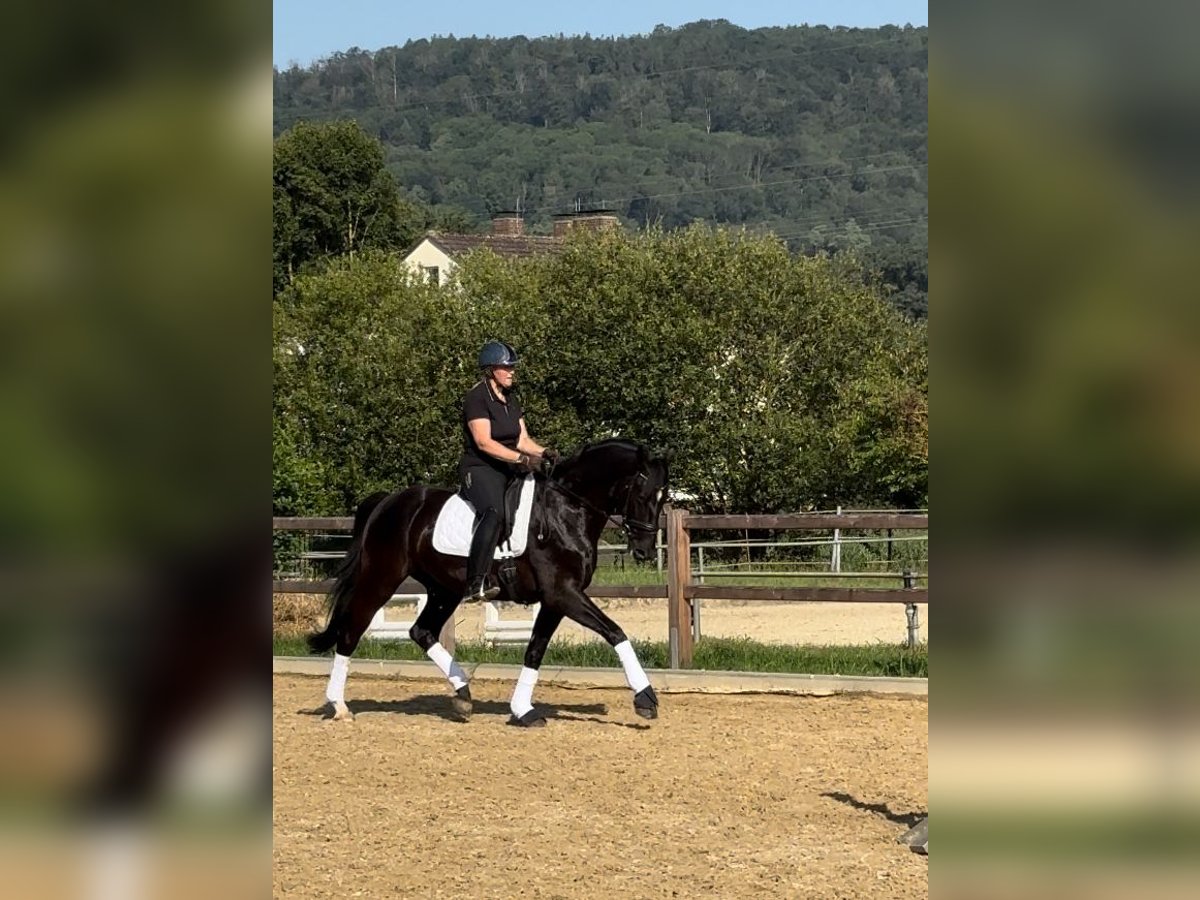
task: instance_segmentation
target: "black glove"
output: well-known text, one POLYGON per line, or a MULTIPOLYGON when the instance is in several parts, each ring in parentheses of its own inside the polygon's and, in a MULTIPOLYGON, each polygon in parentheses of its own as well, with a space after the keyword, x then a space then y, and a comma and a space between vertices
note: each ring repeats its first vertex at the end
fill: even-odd
POLYGON ((560 455, 558 451, 552 448, 543 448, 542 454, 542 458, 548 461, 552 464, 556 464, 560 460, 560 455))
POLYGON ((519 459, 511 464, 517 472, 522 474, 533 473, 539 470, 540 466, 540 460, 525 453, 520 453, 519 459))

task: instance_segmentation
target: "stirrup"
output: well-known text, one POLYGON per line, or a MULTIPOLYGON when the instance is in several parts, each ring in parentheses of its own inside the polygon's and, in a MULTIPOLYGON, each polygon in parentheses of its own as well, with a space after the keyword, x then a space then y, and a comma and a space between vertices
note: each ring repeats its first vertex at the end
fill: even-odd
POLYGON ((490 601, 500 593, 500 588, 494 585, 490 586, 486 586, 486 580, 480 579, 476 584, 469 588, 463 598, 464 602, 485 602, 490 601))

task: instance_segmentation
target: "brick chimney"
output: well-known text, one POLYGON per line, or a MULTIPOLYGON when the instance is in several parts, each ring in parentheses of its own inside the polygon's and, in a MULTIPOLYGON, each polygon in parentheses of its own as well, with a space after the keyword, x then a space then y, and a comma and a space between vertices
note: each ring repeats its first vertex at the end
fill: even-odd
POLYGON ((524 235, 523 220, 519 212, 506 211, 494 214, 491 221, 491 234, 496 236, 517 237, 524 235))
POLYGON ((583 211, 583 212, 560 214, 553 216, 553 233, 555 237, 563 237, 573 229, 583 229, 600 231, 618 227, 620 223, 618 216, 612 213, 604 211, 583 211))
POLYGON ((557 214, 552 217, 553 221, 553 236, 557 238, 564 237, 572 227, 574 218, 574 213, 569 213, 565 214, 557 214))
POLYGON ((614 214, 602 211, 594 211, 592 212, 581 212, 575 216, 575 227, 598 231, 619 227, 619 218, 614 214))

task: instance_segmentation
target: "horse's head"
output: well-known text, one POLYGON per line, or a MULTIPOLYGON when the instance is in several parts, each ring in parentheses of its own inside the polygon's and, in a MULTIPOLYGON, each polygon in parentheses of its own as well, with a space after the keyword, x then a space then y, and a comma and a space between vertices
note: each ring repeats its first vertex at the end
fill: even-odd
POLYGON ((638 562, 654 558, 659 517, 667 495, 669 455, 657 455, 638 443, 618 438, 609 438, 586 446, 556 467, 555 472, 570 494, 581 500, 596 513, 620 516, 627 539, 629 552, 638 562))
POLYGON ((669 461, 667 455, 654 455, 638 444, 636 450, 636 459, 633 470, 616 484, 614 490, 614 499, 621 503, 620 509, 615 509, 621 516, 630 554, 639 562, 644 562, 654 557, 656 549, 656 539, 662 507, 667 497, 669 472, 669 461))

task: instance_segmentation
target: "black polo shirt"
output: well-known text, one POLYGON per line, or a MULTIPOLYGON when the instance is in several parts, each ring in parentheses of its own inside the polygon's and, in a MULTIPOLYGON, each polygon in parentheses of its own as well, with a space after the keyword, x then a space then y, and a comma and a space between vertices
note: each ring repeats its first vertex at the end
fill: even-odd
POLYGON ((520 422, 523 415, 523 409, 515 392, 509 392, 506 403, 502 403, 494 397, 489 387, 484 381, 480 381, 467 392, 464 400, 462 422, 464 437, 464 464, 470 465, 477 461, 508 471, 509 464, 499 460, 478 448, 467 424, 471 420, 485 418, 490 421, 492 439, 516 451, 521 432, 520 422))

